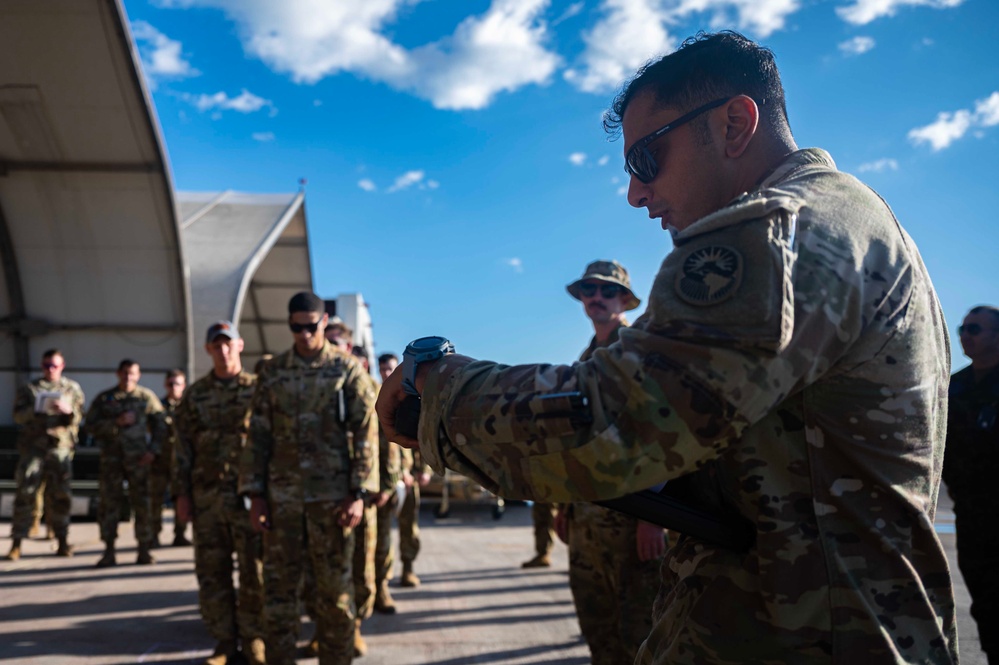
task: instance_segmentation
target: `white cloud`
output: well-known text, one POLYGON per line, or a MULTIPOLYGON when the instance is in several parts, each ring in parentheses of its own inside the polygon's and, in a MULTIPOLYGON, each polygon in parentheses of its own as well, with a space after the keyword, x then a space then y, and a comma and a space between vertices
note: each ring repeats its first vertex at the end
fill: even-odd
POLYGON ((627 194, 629 188, 627 185, 623 185, 619 187, 618 186, 617 193, 619 196, 623 196, 627 194))
POLYGON ((599 166, 604 166, 608 163, 610 158, 608 155, 603 155, 605 156, 600 157, 597 163, 598 163, 599 166))
POLYGON ((504 261, 505 264, 513 268, 515 272, 519 273, 523 273, 523 266, 521 258, 514 257, 504 261))
POLYGON ((839 49, 848 55, 859 55, 869 51, 875 47, 875 40, 867 36, 857 36, 849 40, 842 42, 838 45, 839 49))
POLYGON ((348 72, 385 83, 397 89, 409 91, 443 109, 477 109, 485 107, 502 91, 513 91, 525 85, 546 83, 559 63, 558 56, 544 47, 549 35, 542 16, 550 0, 493 0, 486 13, 465 18, 449 37, 409 50, 394 43, 384 32, 397 18, 400 10, 421 0, 289 0, 279 3, 268 0, 167 0, 173 6, 215 7, 226 13, 237 25, 245 51, 279 72, 287 73, 298 83, 314 83, 325 77, 348 72))
POLYGON ((568 161, 572 164, 576 166, 582 166, 586 162, 587 156, 585 153, 579 152, 573 152, 568 157, 568 161))
POLYGON ((910 130, 908 137, 916 146, 927 142, 934 152, 947 148, 955 141, 961 138, 970 130, 987 128, 999 124, 999 90, 986 98, 975 102, 974 111, 963 109, 952 112, 942 112, 938 114, 936 121, 928 125, 910 130))
POLYGON ((252 134, 252 138, 257 141, 262 142, 270 142, 275 140, 275 134, 272 132, 258 132, 252 134))
POLYGON ((858 167, 858 172, 875 172, 879 173, 887 170, 896 171, 898 170, 898 163, 895 159, 889 158, 883 158, 875 161, 862 164, 858 167))
POLYGON ((395 179, 393 184, 387 191, 390 193, 406 189, 422 181, 425 176, 425 172, 421 170, 410 170, 395 179))
POLYGON ((566 80, 585 92, 603 93, 613 90, 634 73, 636 69, 655 56, 673 50, 677 45, 666 29, 687 20, 694 14, 707 14, 707 21, 712 29, 735 27, 763 38, 784 27, 786 17, 799 9, 801 0, 674 0, 668 3, 661 0, 603 0, 601 6, 603 16, 590 31, 583 35, 586 48, 578 63, 563 74, 566 80))
POLYGON ((240 95, 231 98, 224 92, 220 91, 211 95, 205 94, 195 95, 185 94, 181 97, 190 102, 200 111, 204 112, 210 110, 231 110, 246 114, 258 111, 266 107, 271 109, 272 116, 275 110, 272 102, 243 89, 240 95))
POLYGON ((439 182, 431 179, 426 181, 426 188, 433 190, 439 188, 439 182))
POLYGON ((552 21, 552 27, 556 26, 567 20, 580 14, 585 6, 585 2, 579 1, 568 6, 559 17, 552 21))
POLYGON ((863 25, 883 16, 894 16, 898 9, 905 6, 925 6, 940 9, 953 8, 962 4, 963 0, 855 0, 852 5, 837 7, 835 12, 844 20, 855 25, 863 25))
POLYGON ((369 179, 362 179, 357 182, 358 187, 365 191, 370 192, 376 191, 377 188, 374 182, 369 179))
POLYGON ((186 78, 201 74, 183 56, 181 42, 169 38, 146 21, 134 21, 132 25, 132 33, 140 52, 143 67, 151 86, 155 89, 157 78, 186 78))

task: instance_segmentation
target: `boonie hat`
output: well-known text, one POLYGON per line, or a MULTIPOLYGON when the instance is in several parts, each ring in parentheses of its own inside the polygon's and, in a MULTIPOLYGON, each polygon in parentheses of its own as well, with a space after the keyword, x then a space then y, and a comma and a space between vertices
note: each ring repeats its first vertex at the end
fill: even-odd
POLYGON ((206 336, 206 343, 211 343, 217 336, 222 335, 227 337, 231 340, 239 340, 240 336, 236 327, 231 321, 225 320, 220 320, 209 327, 206 336))
POLYGON ((567 292, 575 299, 581 300, 579 287, 585 280, 593 280, 616 284, 626 289, 630 297, 626 302, 625 309, 632 310, 640 306, 641 302, 634 294, 631 289, 629 276, 627 271, 618 261, 597 260, 586 266, 583 276, 566 287, 567 292))

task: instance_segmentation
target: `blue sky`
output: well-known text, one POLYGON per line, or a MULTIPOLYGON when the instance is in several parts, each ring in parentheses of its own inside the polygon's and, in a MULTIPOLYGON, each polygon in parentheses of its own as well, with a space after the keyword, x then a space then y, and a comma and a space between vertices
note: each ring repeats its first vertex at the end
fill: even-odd
MULTIPOLYGON (((649 58, 669 51, 698 30, 737 29, 773 49, 782 72, 791 124, 799 146, 826 148, 842 170, 858 176, 885 197, 920 248, 943 304, 951 333, 973 304, 999 304, 997 290, 999 185, 999 3, 991 0, 178 0, 124 0, 167 145, 177 189, 195 191, 295 192, 299 178, 308 179, 306 200, 317 292, 326 297, 357 291, 369 302, 378 352, 399 351, 414 337, 437 333, 452 338, 460 352, 505 363, 574 361, 593 332, 580 307, 564 290, 594 258, 616 258, 630 270, 636 295, 644 299, 671 244, 668 234, 625 200, 620 141, 608 142, 599 118, 622 81, 649 58)), ((954 339, 954 366, 967 363, 954 339)))

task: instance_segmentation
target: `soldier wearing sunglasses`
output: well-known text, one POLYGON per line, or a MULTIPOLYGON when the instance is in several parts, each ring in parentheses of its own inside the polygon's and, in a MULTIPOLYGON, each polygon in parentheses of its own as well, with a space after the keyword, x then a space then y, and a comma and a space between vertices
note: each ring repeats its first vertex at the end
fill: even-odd
POLYGON ((378 429, 374 413, 375 385, 358 361, 327 342, 324 334, 328 321, 324 301, 313 293, 301 292, 289 299, 289 327, 294 339, 293 347, 262 366, 252 404, 250 435, 240 466, 239 493, 250 498, 250 519, 254 529, 263 533, 264 620, 267 663, 274 665, 294 665, 300 614, 297 589, 308 557, 315 577, 315 613, 319 661, 325 663, 349 663, 354 655, 354 638, 359 622, 355 614, 352 562, 356 528, 361 521, 366 493, 378 491, 377 449, 378 429))
POLYGON ((943 476, 954 505, 959 566, 972 599, 971 613, 977 624, 982 649, 994 663, 999 657, 999 532, 996 528, 999 500, 994 487, 996 471, 999 466, 999 326, 999 307, 977 306, 970 310, 958 328, 961 345, 971 364, 954 374, 950 382, 947 444, 943 476))
POLYGON ((674 246, 655 277, 645 313, 610 346, 571 366, 494 364, 451 353, 453 339, 427 351, 424 337, 382 388, 377 409, 390 440, 417 446, 436 471, 449 467, 508 497, 559 502, 609 499, 685 477, 681 499, 694 507, 737 516, 755 527, 755 541, 740 552, 684 533, 667 550, 650 632, 636 663, 952 663, 958 660, 954 597, 945 553, 933 527, 945 439, 949 353, 943 313, 918 250, 884 201, 857 179, 839 171, 823 149, 798 149, 791 133, 778 69, 771 51, 733 32, 689 38, 678 50, 642 68, 617 97, 604 121, 608 130, 622 130, 630 202, 672 233, 674 246), (396 410, 410 390, 422 396, 417 441, 395 431, 396 410))
MULTIPOLYGON (((662 528, 594 503, 580 502, 560 506, 553 525, 560 538, 569 545, 569 580, 581 631, 589 647, 593 665, 615 665, 633 662, 638 650, 652 626, 652 609, 659 583, 659 569, 665 549, 664 532, 662 528)), ((585 313, 594 326, 594 337, 579 359, 582 363, 591 358, 597 349, 608 347, 619 339, 620 331, 629 325, 624 312, 636 309, 641 301, 632 293, 628 271, 616 261, 594 261, 587 266, 582 277, 565 287, 568 293, 583 304, 585 313)))

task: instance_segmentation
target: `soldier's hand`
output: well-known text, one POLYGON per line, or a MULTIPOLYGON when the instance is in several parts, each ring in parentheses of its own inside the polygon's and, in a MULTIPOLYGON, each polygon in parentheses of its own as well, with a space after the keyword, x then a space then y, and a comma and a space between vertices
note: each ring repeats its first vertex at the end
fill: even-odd
POLYGON ((420 487, 425 487, 429 482, 432 476, 432 474, 428 472, 424 472, 420 474, 418 481, 420 487))
POLYGON ((642 561, 650 561, 662 557, 665 552, 665 537, 663 528, 657 525, 652 524, 643 521, 639 521, 637 526, 636 535, 638 557, 642 561))
POLYGON ((73 412, 73 408, 71 404, 64 399, 58 399, 54 404, 55 411, 60 415, 71 415, 73 412))
POLYGON ((557 536, 561 542, 568 545, 569 541, 568 540, 569 523, 567 510, 560 507, 557 512, 554 519, 554 529, 557 536))
POLYGON ((175 502, 175 521, 181 523, 187 523, 191 521, 192 515, 191 498, 186 495, 181 495, 176 497, 175 502))
POLYGON ((270 531, 271 525, 268 502, 264 497, 251 497, 250 510, 250 515, 251 525, 255 532, 260 533, 270 531))
POLYGON ((373 503, 377 507, 382 507, 386 505, 394 494, 394 491, 383 491, 375 495, 373 503))
POLYGON ((407 489, 413 486, 414 481, 414 477, 410 471, 403 470, 402 475, 402 479, 404 484, 407 489))
POLYGON ((149 465, 154 461, 156 456, 153 452, 147 451, 143 456, 139 458, 138 463, 139 466, 145 466, 149 465))
POLYGON ((338 520, 341 527, 348 527, 352 529, 357 527, 363 516, 364 503, 362 499, 356 499, 348 498, 341 501, 338 520))

